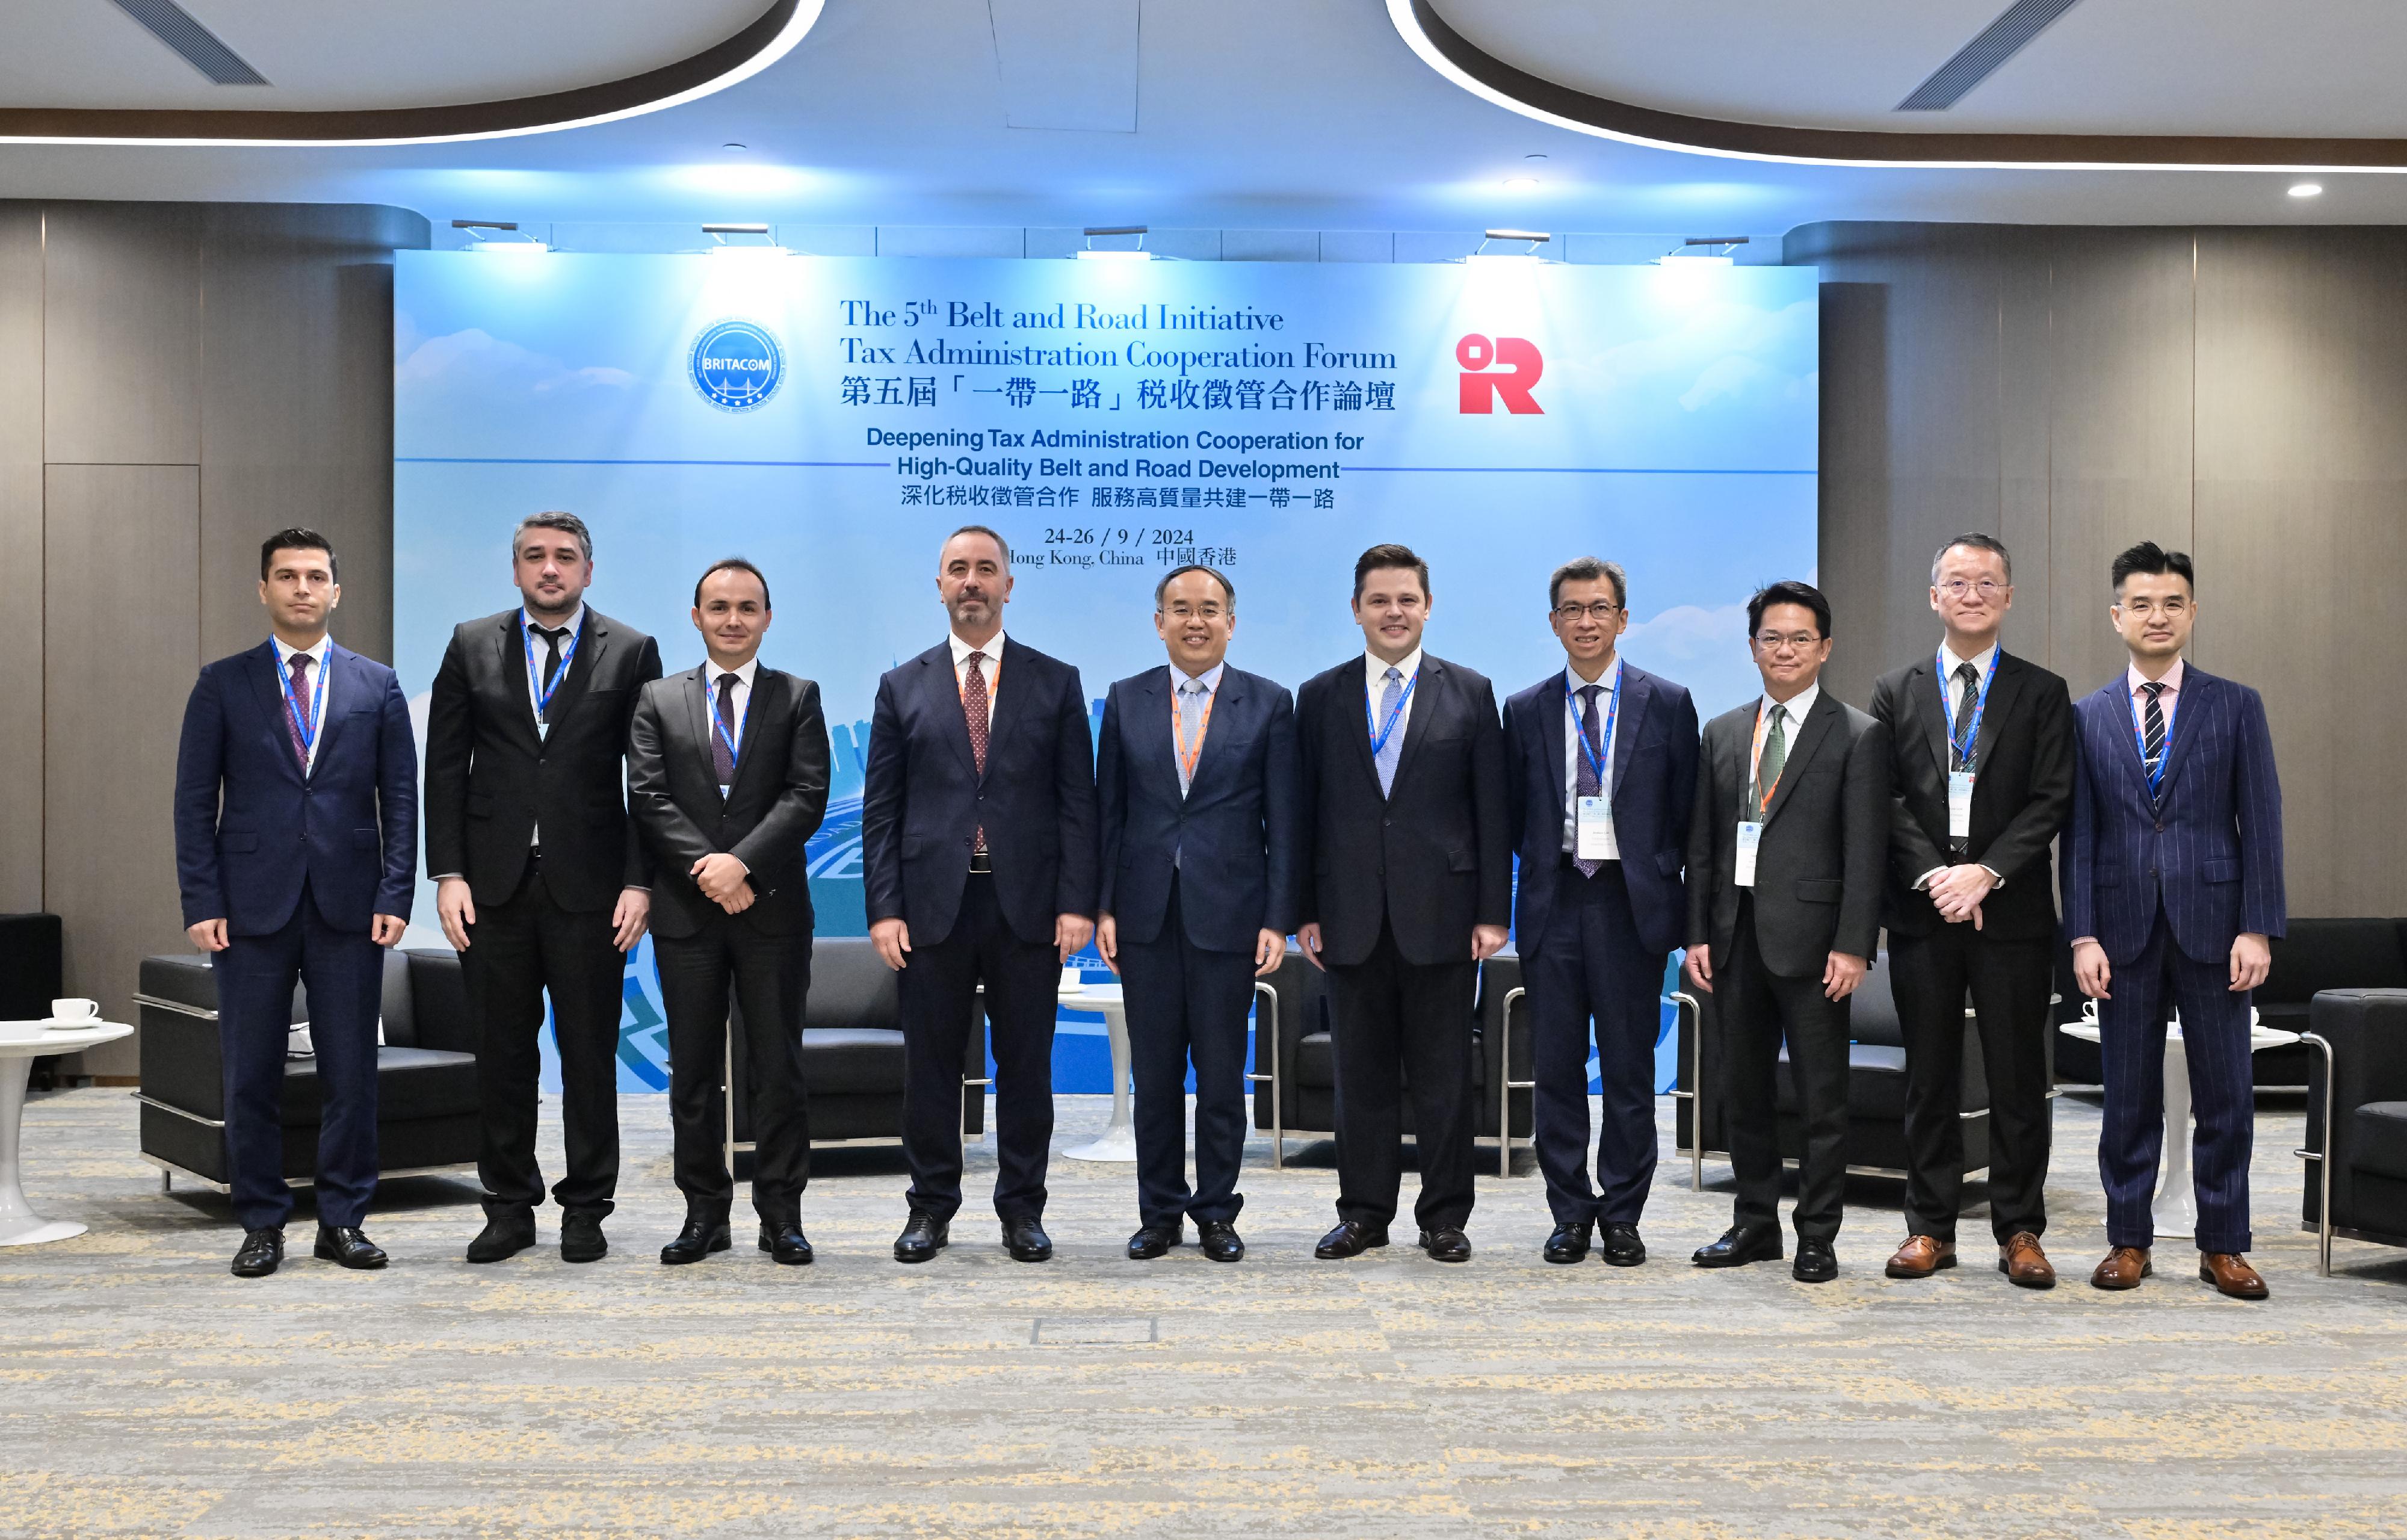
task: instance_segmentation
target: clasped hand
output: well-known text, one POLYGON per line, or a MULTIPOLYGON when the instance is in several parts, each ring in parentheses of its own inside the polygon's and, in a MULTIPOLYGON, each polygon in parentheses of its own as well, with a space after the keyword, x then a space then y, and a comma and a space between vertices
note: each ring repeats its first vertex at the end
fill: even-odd
POLYGON ((757 897, 748 884, 748 868, 740 860, 726 852, 714 852, 698 860, 690 870, 690 875, 703 894, 731 915, 740 913, 751 906, 757 897))
POLYGON ((1944 868, 1928 883, 1927 890, 1942 918, 1954 924, 1970 920, 1976 931, 1982 928, 1981 905, 1999 880, 1993 873, 1980 864, 1969 863, 1944 868))

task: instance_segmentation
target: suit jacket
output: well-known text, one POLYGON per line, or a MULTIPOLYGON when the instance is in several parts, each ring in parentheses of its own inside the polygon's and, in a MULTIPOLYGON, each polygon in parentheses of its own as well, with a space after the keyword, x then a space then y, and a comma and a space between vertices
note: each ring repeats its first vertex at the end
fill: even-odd
MULTIPOLYGON (((1639 939, 1651 952, 1667 953, 1685 938, 1688 903, 1683 878, 1695 791, 1700 733, 1694 706, 1687 689, 1624 663, 1609 778, 1613 826, 1639 939)), ((1515 933, 1518 949, 1533 951, 1545 934, 1556 890, 1551 875, 1560 858, 1563 814, 1571 792, 1566 772, 1570 746, 1563 672, 1560 670, 1508 699, 1503 709, 1509 818, 1520 863, 1515 933)))
MULTIPOLYGON (((2005 940, 2047 939, 2056 934, 2057 917, 2052 845, 2070 819, 2073 778, 2073 721, 2069 692, 2062 678, 2039 665, 2001 650, 1982 718, 1974 756, 1975 774, 1966 860, 1989 867, 2004 880, 1984 901, 1982 936, 2005 940)), ((1929 895, 1913 887, 1925 873, 1953 863, 1947 833, 1948 727, 1934 652, 1876 682, 1870 714, 1890 731, 1891 828, 1883 920, 1892 933, 1919 937, 1944 924, 1929 895)))
POLYGON ((1108 690, 1096 762, 1102 848, 1100 906, 1114 916, 1120 939, 1144 944, 1161 935, 1174 877, 1180 882, 1184 928, 1192 944, 1208 950, 1252 954, 1260 930, 1289 934, 1295 924, 1300 856, 1296 832, 1301 788, 1293 705, 1286 689, 1266 677, 1224 666, 1189 791, 1182 796, 1174 731, 1175 694, 1167 665, 1116 682, 1108 690))
POLYGON ((1469 961, 1474 924, 1509 925, 1512 873, 1503 743, 1492 687, 1484 676, 1424 652, 1390 793, 1382 799, 1370 742, 1370 705, 1363 656, 1359 653, 1306 682, 1298 692, 1298 734, 1303 778, 1302 841, 1313 865, 1303 887, 1300 920, 1321 925, 1324 962, 1344 965, 1362 962, 1375 948, 1384 917, 1405 961, 1423 965, 1469 961))
POLYGON ((174 812, 178 882, 185 925, 223 918, 235 935, 272 934, 292 920, 305 885, 329 926, 365 934, 376 913, 408 919, 414 895, 417 804, 416 749, 407 706, 392 669, 331 643, 326 653, 323 704, 316 762, 306 780, 294 751, 275 645, 267 642, 204 666, 188 701, 178 754, 174 812))
POLYGON ((705 855, 724 850, 744 863, 757 901, 733 920, 766 934, 810 934, 814 919, 807 883, 805 844, 823 820, 830 789, 831 749, 817 683, 764 666, 757 669, 739 743, 734 781, 722 800, 710 746, 708 664, 644 685, 631 720, 628 769, 630 812, 656 859, 650 925, 671 939, 692 936, 720 907, 703 895, 689 872, 705 855))
POLYGON ((1097 813, 1087 704, 1075 668, 1005 636, 991 706, 987 765, 982 776, 976 766, 947 641, 885 673, 878 684, 865 763, 862 825, 865 906, 869 921, 903 918, 916 945, 940 942, 950 934, 960 908, 978 827, 985 828, 997 899, 1010 930, 1024 942, 1051 944, 1059 914, 1097 914, 1097 813))
MULTIPOLYGON (((1889 734, 1884 724, 1841 702, 1825 687, 1796 732, 1766 816, 1759 848, 1753 910, 1757 946, 1768 970, 1784 977, 1819 977, 1832 950, 1872 960, 1877 944, 1881 893, 1889 836, 1889 734)), ((1742 890, 1735 885, 1736 826, 1747 794, 1758 700, 1714 718, 1703 730, 1688 856, 1688 944, 1711 946, 1714 965, 1723 966, 1735 938, 1742 890)))
POLYGON ((2160 901, 2180 949, 2200 962, 2220 962, 2240 933, 2282 936, 2286 920, 2281 800, 2267 718, 2257 691, 2214 676, 2186 663, 2168 744, 2160 803, 2150 799, 2123 675, 2076 705, 2078 762, 2064 883, 2064 921, 2067 936, 2098 938, 2114 964, 2130 962, 2147 943, 2160 901))
POLYGON ((625 808, 624 759, 637 692, 662 674, 655 640, 588 606, 575 654, 550 702, 548 730, 539 734, 532 707, 521 610, 515 608, 457 626, 437 670, 429 706, 424 779, 427 869, 431 876, 464 875, 478 904, 504 903, 519 887, 540 813, 546 884, 563 909, 607 910, 624 887, 650 887, 652 861, 625 808))

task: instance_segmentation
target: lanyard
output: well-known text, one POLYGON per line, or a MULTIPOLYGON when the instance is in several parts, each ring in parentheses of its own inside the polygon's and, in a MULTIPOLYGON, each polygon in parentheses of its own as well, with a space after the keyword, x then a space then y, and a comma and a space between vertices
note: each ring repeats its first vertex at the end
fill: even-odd
POLYGON ((1179 751, 1182 774, 1182 784, 1191 786, 1196 764, 1208 730, 1212 713, 1217 702, 1217 690, 1205 691, 1204 710, 1191 749, 1187 744, 1182 715, 1178 706, 1179 691, 1174 686, 1172 712, 1174 737, 1179 751))
POLYGON ((714 702, 710 713, 711 733, 714 739, 727 744, 732 767, 739 763, 740 745, 743 740, 753 692, 748 685, 742 708, 736 717, 733 737, 729 735, 714 702))
POLYGON ((2130 710, 2136 744, 2145 777, 2153 797, 2158 796, 2170 757, 2176 709, 2166 706, 2159 696, 2159 707, 2164 719, 2166 735, 2163 752, 2152 763, 2148 758, 2145 743, 2144 721, 2137 693, 2127 689, 2127 704, 2130 710))
POLYGON ((1972 768, 1987 695, 1993 683, 2002 653, 2002 648, 1992 648, 1990 664, 1984 677, 1967 725, 1960 733, 1955 719, 1955 706, 1948 694, 1947 685, 1949 677, 1944 666, 1944 652, 1941 654, 1939 687, 1943 705, 1949 725, 1949 741, 1953 763, 1947 767, 1950 771, 1972 768))
MULTIPOLYGON (((1759 704, 1753 739, 1750 779, 1758 805, 1759 819, 1767 812, 1779 780, 1777 775, 1771 786, 1759 786, 1760 760, 1767 734, 1769 715, 1759 704)), ((1788 711, 1789 726, 1797 726, 1798 715, 1788 711)), ((1787 762, 1784 760, 1781 774, 1785 775, 1787 762)))
MULTIPOLYGON (((312 756, 323 723, 323 709, 327 688, 327 665, 314 659, 317 677, 312 693, 313 707, 305 725, 299 703, 292 691, 289 664, 278 670, 282 677, 282 692, 289 717, 296 734, 302 740, 305 763, 312 756)), ((307 656, 297 652, 295 656, 307 656)))
POLYGON ((558 668, 548 686, 537 672, 533 641, 534 628, 522 618, 521 632, 525 649, 528 673, 538 721, 545 718, 551 700, 568 673, 582 635, 582 623, 571 634, 560 655, 558 668))
POLYGON ((1376 720, 1374 707, 1370 704, 1366 690, 1366 721, 1370 734, 1372 752, 1374 760, 1384 749, 1400 721, 1417 681, 1418 669, 1405 684, 1395 707, 1389 713, 1384 727, 1376 720))
POLYGON ((1610 796, 1610 763, 1622 675, 1617 668, 1615 683, 1609 693, 1609 703, 1601 735, 1601 749, 1592 749, 1588 745, 1575 694, 1568 677, 1565 681, 1565 697, 1572 713, 1574 736, 1583 754, 1596 773, 1601 791, 1610 796))

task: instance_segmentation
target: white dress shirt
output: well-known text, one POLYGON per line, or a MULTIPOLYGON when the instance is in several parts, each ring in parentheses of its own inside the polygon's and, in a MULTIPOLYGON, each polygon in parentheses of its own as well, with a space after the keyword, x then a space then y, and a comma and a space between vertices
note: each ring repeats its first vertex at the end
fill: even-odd
POLYGON ((1200 683, 1203 688, 1199 714, 1206 714, 1217 698, 1217 692, 1225 670, 1224 663, 1215 665, 1200 676, 1189 676, 1174 664, 1170 670, 1174 712, 1172 727, 1174 746, 1181 777, 1182 798, 1188 791, 1188 758, 1190 746, 1199 764, 1204 734, 1200 731, 1190 745, 1187 739, 1182 707, 1189 686, 1200 683))
POLYGON ((987 687, 989 725, 991 726, 994 697, 999 677, 999 659, 1006 638, 1000 629, 995 635, 980 647, 974 647, 956 634, 947 633, 958 689, 965 689, 969 655, 973 650, 984 653, 979 667, 987 687))
MULTIPOLYGON (((722 669, 715 661, 706 664, 704 675, 706 697, 706 709, 715 721, 717 716, 720 676, 731 671, 737 678, 732 693, 731 710, 734 720, 734 735, 731 743, 734 753, 739 758, 746 746, 746 731, 748 727, 748 703, 758 668, 758 659, 756 655, 733 670, 722 669)), ((730 791, 730 786, 719 787, 723 797, 730 791)))
MULTIPOLYGON (((1776 702, 1767 693, 1759 697, 1758 720, 1759 729, 1767 738, 1769 715, 1776 706, 1785 712, 1782 726, 1787 752, 1794 756, 1799 730, 1819 697, 1818 678, 1787 702, 1776 702)), ((1745 822, 1762 818, 1762 809, 1759 806, 1751 809, 1743 807, 1742 812, 1752 814, 1745 822)), ((1750 782, 1759 768, 1759 761, 1750 759, 1750 782)), ((1783 775, 1787 763, 1784 759, 1783 775)))
POLYGON ((272 635, 281 679, 280 690, 288 692, 292 687, 292 659, 302 650, 313 661, 307 677, 310 697, 309 704, 316 730, 309 739, 305 775, 312 773, 319 749, 324 740, 323 712, 328 694, 325 670, 331 637, 323 635, 309 649, 296 649, 272 635))
MULTIPOLYGON (((534 630, 538 623, 522 606, 520 619, 523 636, 532 643, 532 663, 526 668, 530 710, 537 713, 536 727, 539 737, 547 734, 547 725, 542 721, 538 704, 540 697, 539 677, 547 663, 548 644, 534 630)), ((567 632, 561 643, 563 659, 567 657, 572 647, 581 645, 581 630, 586 615, 585 607, 581 603, 564 624, 567 632)), ((522 648, 521 662, 526 663, 526 652, 522 648)), ((564 681, 567 670, 563 668, 562 677, 564 681)))
MULTIPOLYGON (((1366 650, 1364 657, 1369 707, 1366 730, 1375 741, 1379 729, 1388 726, 1379 707, 1386 686, 1386 672, 1391 665, 1366 650)), ((1422 664, 1423 650, 1417 647, 1403 659, 1393 665, 1401 674, 1401 687, 1413 687, 1422 664)), ((1407 732, 1417 687, 1403 696, 1403 704, 1393 728, 1399 751, 1407 732)))
MULTIPOLYGON (((1565 792, 1561 850, 1575 854, 1579 764, 1586 754, 1580 699, 1576 692, 1590 683, 1568 665, 1563 673, 1567 692, 1563 702, 1566 724, 1565 792)), ((1619 861, 1617 832, 1614 826, 1611 805, 1614 748, 1618 730, 1616 692, 1620 686, 1622 663, 1617 655, 1593 683, 1603 688, 1598 699, 1599 732, 1602 734, 1601 793, 1605 799, 1605 837, 1602 860, 1619 861)))
MULTIPOLYGON (((1943 641, 1937 655, 1937 665, 1941 671, 1941 693, 1951 746, 1958 729, 1957 715, 1958 698, 1963 688, 1956 671, 1968 662, 1975 669, 1975 699, 1977 703, 1998 648, 1993 644, 1970 659, 1959 657, 1943 641)), ((1935 867, 1920 876, 1914 885, 1915 891, 1927 891, 1930 884, 1945 867, 1935 867)), ((1993 888, 2004 886, 2003 877, 1983 863, 1983 868, 1990 873, 1993 888)), ((1952 770, 1952 747, 1947 767, 1952 770)))

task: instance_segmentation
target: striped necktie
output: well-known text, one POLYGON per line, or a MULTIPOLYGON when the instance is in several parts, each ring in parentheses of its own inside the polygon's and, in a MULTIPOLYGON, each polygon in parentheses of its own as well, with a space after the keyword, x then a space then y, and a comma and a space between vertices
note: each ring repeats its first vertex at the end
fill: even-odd
POLYGON ((2167 732, 2160 697, 2165 686, 2161 681, 2147 681, 2140 687, 2145 700, 2143 715, 2143 750, 2144 767, 2153 800, 2160 795, 2167 741, 2167 732))

